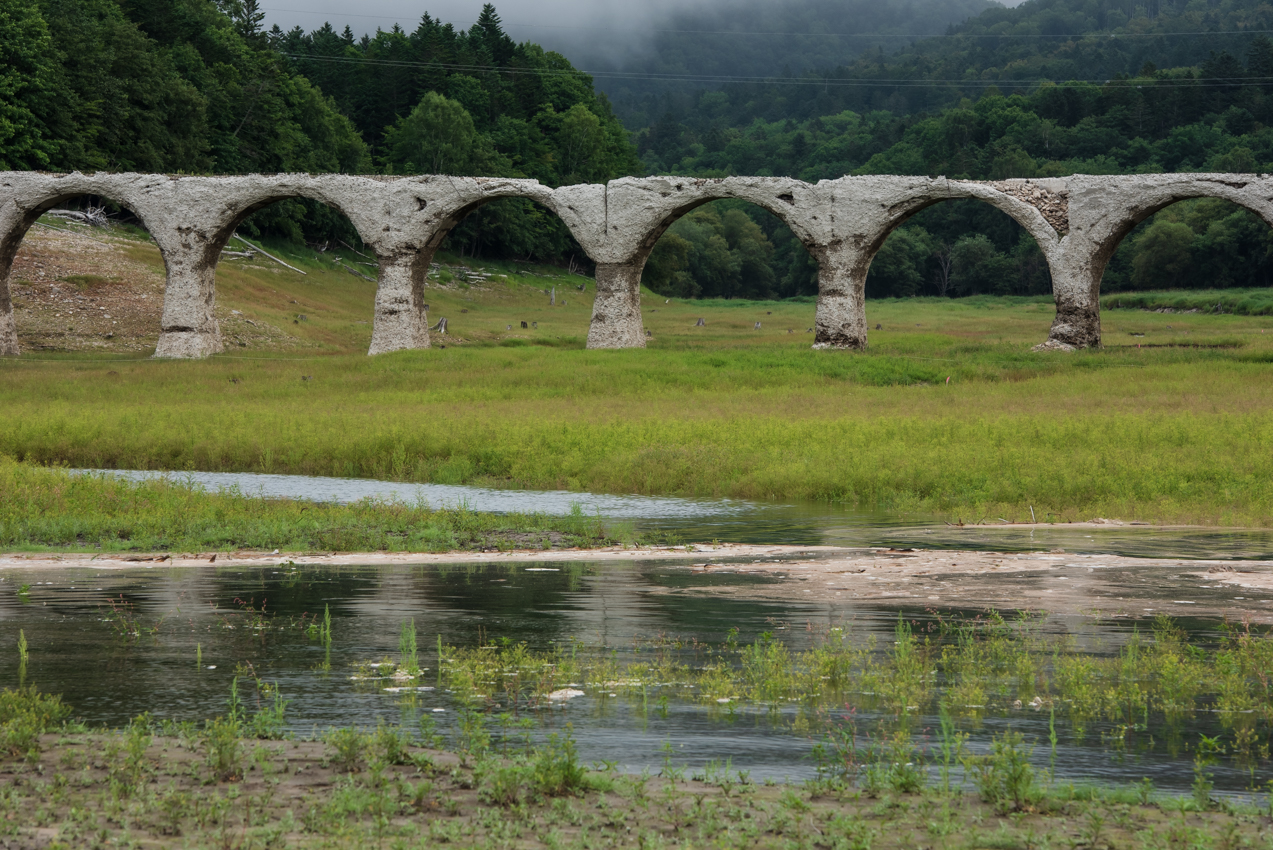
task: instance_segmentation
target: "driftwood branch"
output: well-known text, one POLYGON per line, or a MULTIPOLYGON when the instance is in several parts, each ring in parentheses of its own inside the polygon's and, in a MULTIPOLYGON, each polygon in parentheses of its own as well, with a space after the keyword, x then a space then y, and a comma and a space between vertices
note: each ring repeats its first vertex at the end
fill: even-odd
POLYGON ((231 257, 229 258, 243 258, 247 259, 255 257, 256 253, 253 251, 245 251, 245 252, 226 250, 221 251, 221 258, 231 257))
POLYGON ((349 273, 369 282, 376 283, 376 279, 364 274, 353 268, 338 261, 338 264, 349 273))
POLYGON ((236 239, 241 242, 249 246, 266 257, 287 268, 303 275, 307 275, 307 273, 293 266, 274 256, 259 246, 251 242, 235 233, 232 238, 236 239))
POLYGON ((336 240, 343 246, 354 253, 367 259, 372 259, 367 255, 362 253, 355 249, 347 243, 342 240, 336 240))
POLYGON ((43 214, 52 217, 72 220, 92 226, 100 227, 105 226, 109 223, 104 207, 90 207, 83 211, 57 209, 48 211, 43 214))

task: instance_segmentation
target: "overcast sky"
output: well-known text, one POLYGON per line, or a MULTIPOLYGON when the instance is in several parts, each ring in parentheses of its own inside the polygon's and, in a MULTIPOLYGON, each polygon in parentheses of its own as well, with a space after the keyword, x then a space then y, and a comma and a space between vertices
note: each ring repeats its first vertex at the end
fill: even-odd
MULTIPOLYGON (((807 0, 496 0, 495 5, 506 30, 517 42, 531 41, 562 53, 583 71, 631 70, 633 60, 649 59, 660 29, 686 25, 676 19, 676 13, 707 9, 717 13, 709 18, 728 28, 731 9, 761 3, 780 13, 785 3, 802 6, 807 0)), ((473 25, 482 8, 482 0, 260 0, 267 26, 276 24, 286 31, 298 26, 310 32, 328 21, 340 32, 347 24, 357 37, 399 24, 412 32, 425 12, 464 30, 473 25)), ((1022 0, 999 0, 1012 7, 1022 0)), ((746 42, 738 42, 739 49, 746 51, 746 42)))

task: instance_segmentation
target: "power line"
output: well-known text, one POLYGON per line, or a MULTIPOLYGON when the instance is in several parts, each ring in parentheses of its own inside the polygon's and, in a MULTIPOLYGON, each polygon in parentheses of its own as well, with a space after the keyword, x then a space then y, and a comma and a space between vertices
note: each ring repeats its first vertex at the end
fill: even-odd
MULTIPOLYGON (((785 36, 878 39, 883 38, 908 39, 951 38, 1007 39, 1120 38, 1192 37, 1273 34, 1273 30, 1193 31, 1126 33, 1099 31, 1080 33, 1026 33, 1022 34, 976 33, 855 33, 775 31, 711 30, 660 28, 613 27, 590 25, 541 24, 503 22, 505 27, 521 29, 527 28, 589 32, 614 32, 629 35, 636 31, 663 34, 750 36, 776 37, 785 36)), ((330 13, 308 10, 265 8, 261 11, 331 17, 330 13)), ((395 16, 340 13, 340 17, 401 21, 395 16)), ((467 22, 434 20, 438 23, 465 26, 467 22)))
MULTIPOLYGON (((1016 79, 982 80, 894 78, 839 79, 827 77, 775 77, 649 73, 637 72, 572 70, 397 60, 383 60, 355 57, 337 57, 290 53, 281 53, 286 57, 297 60, 343 64, 417 68, 469 72, 548 76, 584 76, 683 82, 779 85, 805 85, 829 87, 871 87, 876 86, 911 87, 927 87, 937 85, 985 87, 1015 87, 1039 85, 1047 82, 1060 87, 1104 85, 1116 82, 1131 85, 1134 80, 1090 79, 1084 80, 1016 79)), ((1273 77, 1202 77, 1183 81, 1157 80, 1148 83, 1150 88, 1221 87, 1248 84, 1263 84, 1273 82, 1273 77)))

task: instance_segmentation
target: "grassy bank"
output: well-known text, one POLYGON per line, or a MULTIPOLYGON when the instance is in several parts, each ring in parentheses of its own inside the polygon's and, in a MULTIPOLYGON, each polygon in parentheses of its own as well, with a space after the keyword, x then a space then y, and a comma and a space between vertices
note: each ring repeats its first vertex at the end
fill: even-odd
POLYGON ((342 356, 303 362, 217 359, 196 363, 7 362, 0 364, 0 452, 33 463, 92 467, 293 473, 602 492, 834 500, 859 508, 943 514, 968 521, 997 517, 1072 520, 1101 516, 1150 521, 1273 525, 1273 405, 1272 366, 1254 344, 1236 350, 1126 349, 1066 357, 950 343, 923 348, 933 359, 897 355, 884 346, 868 355, 813 352, 786 347, 769 350, 595 352, 569 349, 474 347, 374 357, 342 356))
POLYGON ((1231 525, 1273 526, 1273 455, 1273 319, 1263 315, 1168 314, 1112 309, 1103 316, 1104 350, 1068 355, 1034 353, 1055 312, 1048 298, 870 300, 871 350, 863 353, 809 351, 814 302, 678 301, 643 292, 643 319, 652 335, 644 351, 584 351, 595 283, 554 269, 491 262, 480 272, 448 265, 430 276, 430 316, 449 318, 451 331, 430 350, 366 358, 374 286, 347 272, 357 255, 335 260, 271 245, 308 273, 305 277, 261 260, 226 260, 218 269, 218 310, 230 351, 203 363, 112 359, 104 354, 35 352, 0 362, 0 453, 35 463, 95 467, 280 472, 608 492, 838 501, 859 509, 936 514, 970 521, 986 518, 1075 520, 1095 517, 1231 525))
POLYGON ((133 483, 100 476, 72 475, 60 470, 31 467, 0 455, 0 549, 8 551, 78 551, 211 552, 242 549, 293 551, 448 551, 464 549, 544 548, 605 545, 616 540, 597 518, 486 514, 460 509, 433 510, 423 506, 367 501, 346 505, 247 497, 235 492, 209 492, 181 483, 180 477, 133 483))
POLYGON ((757 784, 726 766, 712 766, 691 777, 670 759, 658 776, 625 776, 581 765, 567 728, 539 747, 523 746, 501 754, 471 742, 446 752, 426 722, 419 731, 381 725, 374 730, 332 729, 313 740, 282 740, 234 701, 224 716, 196 724, 157 723, 143 715, 123 730, 91 732, 67 720, 70 710, 55 699, 27 690, 0 693, 0 741, 3 745, 0 834, 17 845, 57 848, 96 846, 185 847, 308 847, 341 848, 422 846, 564 848, 628 847, 813 848, 945 848, 1131 847, 1228 848, 1269 846, 1264 807, 1212 800, 1205 790, 1190 797, 1163 797, 1148 782, 1121 789, 1048 783, 1025 762, 1017 740, 1007 735, 980 761, 976 792, 925 780, 922 772, 881 761, 873 766, 900 778, 872 784, 827 779, 801 785, 757 784))
POLYGON ((1206 314, 1267 315, 1273 314, 1273 290, 1266 288, 1251 289, 1187 290, 1156 292, 1132 292, 1107 295, 1101 299, 1102 309, 1130 309, 1187 312, 1194 311, 1206 314))

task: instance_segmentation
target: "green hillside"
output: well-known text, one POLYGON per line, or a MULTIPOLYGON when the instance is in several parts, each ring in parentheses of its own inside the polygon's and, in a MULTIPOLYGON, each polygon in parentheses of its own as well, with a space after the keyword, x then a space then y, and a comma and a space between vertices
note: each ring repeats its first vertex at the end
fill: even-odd
MULTIPOLYGON (((666 97, 660 119, 635 134, 647 172, 711 176, 735 174, 788 175, 812 181, 850 174, 924 174, 977 179, 1182 171, 1256 172, 1273 170, 1273 44, 1262 34, 1273 20, 1273 5, 1249 1, 1116 7, 1075 0, 1032 0, 1014 9, 991 9, 940 37, 918 42, 892 55, 876 54, 796 83, 724 87, 685 98, 666 97)), ((917 216, 889 240, 871 268, 868 296, 1034 294, 1051 291, 1045 265, 1034 241, 1005 216, 975 202, 942 204, 917 216)), ((1272 245, 1267 226, 1251 214, 1229 204, 1201 201, 1171 207, 1144 225, 1119 249, 1105 277, 1104 290, 1268 286, 1272 245)), ((677 224, 656 250, 648 283, 662 293, 789 296, 816 292, 814 265, 784 226, 766 212, 748 208, 763 240, 729 245, 732 255, 710 250, 702 228, 692 220, 677 224), (738 275, 723 289, 718 283, 748 258, 761 258, 758 274, 738 275)))

